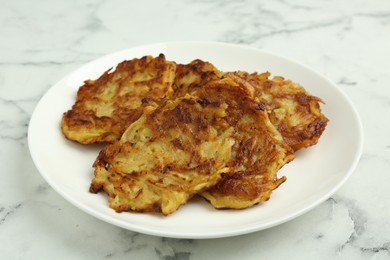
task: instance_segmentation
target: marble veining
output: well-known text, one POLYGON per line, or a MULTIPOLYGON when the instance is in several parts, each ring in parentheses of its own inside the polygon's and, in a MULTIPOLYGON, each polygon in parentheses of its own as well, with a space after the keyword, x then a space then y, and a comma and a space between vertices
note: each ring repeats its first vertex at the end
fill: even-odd
POLYGON ((254 0, 232 1, 217 0, 117 1, 92 0, 82 1, 0 1, 0 162, 2 166, 0 188, 0 259, 162 259, 166 260, 213 259, 390 259, 390 192, 388 186, 390 182, 390 140, 389 136, 390 90, 389 86, 390 2, 386 0, 328 1, 291 0, 259 1, 254 0), (45 92, 61 78, 82 65, 98 57, 119 50, 143 44, 183 40, 218 41, 244 44, 272 51, 300 61, 324 74, 339 85, 356 106, 364 125, 365 141, 363 155, 353 175, 332 197, 311 211, 287 223, 259 232, 235 237, 203 240, 174 239, 150 236, 122 229, 96 219, 71 205, 53 190, 42 178, 33 163, 27 147, 28 123, 34 108, 45 92))
POLYGON ((4 214, 3 215, 0 220, 0 225, 4 223, 8 217, 12 216, 12 214, 22 206, 22 203, 20 203, 18 204, 13 206, 8 209, 3 208, 5 207, 0 208, 0 213, 4 214))

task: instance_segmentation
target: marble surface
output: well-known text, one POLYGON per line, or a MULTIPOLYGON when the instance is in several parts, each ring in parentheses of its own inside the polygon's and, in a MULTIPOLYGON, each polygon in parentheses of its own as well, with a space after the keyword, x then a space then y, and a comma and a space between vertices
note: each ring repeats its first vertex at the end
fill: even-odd
POLYGON ((361 0, 325 1, 293 0, 261 1, 224 1, 220 0, 116 1, 6 1, 0 0, 0 162, 2 166, 0 172, 0 259, 232 259, 390 259, 390 140, 389 135, 390 89, 388 85, 390 74, 390 2, 386 0, 365 1, 361 0), (32 162, 27 145, 27 133, 30 116, 41 96, 57 81, 86 62, 115 51, 144 44, 177 40, 193 40, 218 41, 243 44, 272 51, 297 60, 321 72, 338 84, 354 103, 362 119, 365 133, 365 144, 362 157, 353 175, 331 198, 306 214, 287 223, 263 231, 231 238, 200 240, 172 239, 143 235, 102 222, 76 208, 61 197, 45 182, 32 162))

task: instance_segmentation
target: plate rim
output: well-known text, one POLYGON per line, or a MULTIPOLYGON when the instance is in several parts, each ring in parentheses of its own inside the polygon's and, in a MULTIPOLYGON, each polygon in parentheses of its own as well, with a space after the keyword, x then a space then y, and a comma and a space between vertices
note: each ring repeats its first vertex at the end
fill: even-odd
POLYGON ((246 234, 270 228, 289 221, 313 209, 322 203, 330 197, 345 183, 355 170, 358 164, 363 151, 364 141, 364 131, 361 119, 356 108, 350 99, 339 86, 324 75, 300 62, 290 58, 267 50, 245 45, 220 42, 210 41, 173 41, 171 42, 164 42, 135 46, 104 55, 90 61, 80 66, 66 75, 61 79, 50 87, 42 96, 37 103, 30 118, 27 135, 27 138, 30 154, 35 166, 40 174, 51 187, 66 200, 79 209, 91 215, 100 220, 125 229, 150 235, 175 238, 198 239, 203 239, 229 237, 246 234), (190 45, 188 44, 223 46, 231 48, 236 48, 245 49, 270 55, 282 59, 299 66, 321 78, 331 84, 348 104, 353 114, 354 120, 358 124, 357 133, 358 149, 356 150, 354 158, 343 177, 335 186, 319 199, 301 209, 281 218, 271 221, 265 225, 243 228, 231 231, 226 231, 214 232, 206 234, 192 233, 182 233, 175 230, 165 233, 158 231, 154 231, 153 228, 147 228, 130 223, 123 225, 121 220, 116 220, 97 211, 92 208, 86 206, 82 203, 64 192, 47 173, 43 170, 36 153, 33 152, 34 148, 34 143, 31 137, 34 125, 34 120, 39 106, 42 105, 42 100, 63 83, 76 72, 90 65, 90 64, 124 52, 141 50, 147 48, 160 48, 165 45, 190 45))

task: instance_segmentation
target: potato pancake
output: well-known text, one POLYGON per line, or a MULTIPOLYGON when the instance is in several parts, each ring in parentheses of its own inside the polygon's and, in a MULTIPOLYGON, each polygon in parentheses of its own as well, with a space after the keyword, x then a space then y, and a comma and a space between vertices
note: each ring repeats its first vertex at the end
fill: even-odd
MULTIPOLYGON (((262 105, 252 99, 246 89, 242 88, 229 78, 207 82, 205 86, 196 90, 193 94, 167 101, 164 106, 151 105, 144 109, 144 113, 137 121, 130 125, 119 141, 104 147, 94 164, 95 176, 91 184, 90 191, 95 193, 104 190, 109 196, 109 206, 117 211, 138 211, 161 212, 165 215, 170 214, 196 194, 206 191, 203 195, 212 202, 219 194, 235 196, 236 190, 226 186, 222 194, 209 189, 215 185, 223 178, 234 178, 245 172, 251 172, 253 176, 265 175, 269 182, 280 184, 285 179, 276 178, 276 171, 292 158, 290 149, 282 140, 280 135, 269 121, 262 105)), ((253 196, 242 196, 233 203, 241 203, 246 207, 254 201, 253 196)), ((263 191, 259 190, 255 195, 257 203, 263 191)))
POLYGON ((328 120, 321 112, 320 105, 323 101, 319 98, 311 95, 300 85, 289 80, 285 80, 282 76, 277 76, 270 79, 270 72, 260 74, 254 73, 250 74, 246 72, 231 72, 224 75, 249 87, 253 93, 254 98, 262 102, 269 114, 270 121, 274 124, 283 137, 284 141, 296 151, 304 147, 308 147, 317 143, 327 124, 328 120))
MULTIPOLYGON (((223 174, 221 179, 216 185, 205 191, 199 194, 206 199, 216 208, 229 208, 240 209, 249 207, 269 199, 271 192, 286 180, 284 176, 280 178, 277 177, 277 171, 287 163, 294 159, 291 148, 284 142, 282 137, 269 120, 267 113, 264 106, 261 102, 256 102, 252 97, 253 91, 244 84, 239 84, 229 78, 225 78, 220 82, 229 82, 229 86, 236 89, 231 91, 228 101, 232 110, 229 120, 235 127, 234 139, 236 140, 233 150, 233 159, 229 162, 230 174, 223 174), (256 113, 256 116, 247 116, 252 113, 256 113), (241 110, 245 110, 245 114, 242 114, 241 110), (257 121, 253 119, 257 117, 257 121)), ((219 96, 221 91, 218 87, 210 88, 211 83, 200 89, 193 94, 203 99, 208 100, 219 96)))
POLYGON ((216 68, 213 64, 198 59, 193 61, 188 64, 177 64, 175 80, 173 86, 174 92, 173 97, 181 97, 191 93, 202 87, 207 83, 211 81, 221 79, 224 74, 216 68))
POLYGON ((144 104, 150 101, 154 101, 158 102, 166 97, 170 97, 173 92, 172 86, 175 76, 176 63, 165 60, 165 55, 161 55, 155 58, 151 56, 146 56, 140 59, 136 59, 120 62, 113 72, 107 71, 96 80, 87 80, 83 86, 78 90, 76 102, 71 109, 64 114, 62 120, 62 130, 66 138, 85 144, 103 142, 113 142, 119 139, 128 126, 139 118, 143 112, 144 104))

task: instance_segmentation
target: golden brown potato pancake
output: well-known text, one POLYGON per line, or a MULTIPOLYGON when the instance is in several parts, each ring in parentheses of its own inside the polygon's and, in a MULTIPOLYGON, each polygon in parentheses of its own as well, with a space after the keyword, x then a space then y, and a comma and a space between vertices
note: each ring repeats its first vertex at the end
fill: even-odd
POLYGON ((304 147, 308 147, 317 143, 327 124, 328 120, 321 112, 320 103, 324 103, 321 99, 310 94, 300 85, 289 80, 285 80, 282 76, 277 76, 270 79, 270 72, 260 74, 254 73, 250 74, 246 72, 231 72, 224 75, 238 82, 247 86, 252 92, 255 99, 261 101, 264 105, 269 114, 270 121, 277 127, 278 131, 282 134, 284 141, 296 151, 304 147))
POLYGON ((198 59, 193 61, 188 64, 177 64, 175 80, 173 86, 174 92, 173 97, 180 97, 190 94, 200 88, 204 87, 205 84, 211 81, 221 79, 224 74, 216 68, 213 64, 198 59))
POLYGON ((284 178, 278 179, 275 172, 292 158, 290 149, 282 140, 280 135, 269 121, 263 105, 253 100, 246 89, 227 78, 222 80, 210 81, 204 87, 199 88, 190 95, 170 100, 163 106, 148 106, 141 117, 128 128, 119 141, 104 147, 94 164, 95 174, 89 191, 96 192, 103 190, 109 195, 109 206, 118 211, 142 211, 161 212, 165 215, 172 213, 194 195, 207 190, 203 195, 216 207, 220 207, 219 196, 230 196, 228 200, 223 199, 222 207, 229 207, 233 205, 237 208, 247 207, 260 201, 269 194, 271 190, 284 181, 284 178), (222 178, 231 184, 235 178, 240 182, 242 174, 254 176, 255 183, 245 183, 248 192, 237 192, 237 188, 230 185, 209 189, 222 178), (267 188, 256 187, 257 183, 267 184, 267 188))
POLYGON ((142 58, 125 61, 119 63, 113 72, 107 71, 96 80, 87 80, 77 93, 77 99, 71 110, 64 113, 62 120, 62 130, 64 134, 68 139, 85 144, 100 142, 113 142, 119 139, 127 127, 141 116, 144 108, 143 104, 152 101, 158 101, 173 94, 172 86, 175 76, 175 72, 176 64, 165 59, 163 54, 155 58, 148 56, 142 58))

